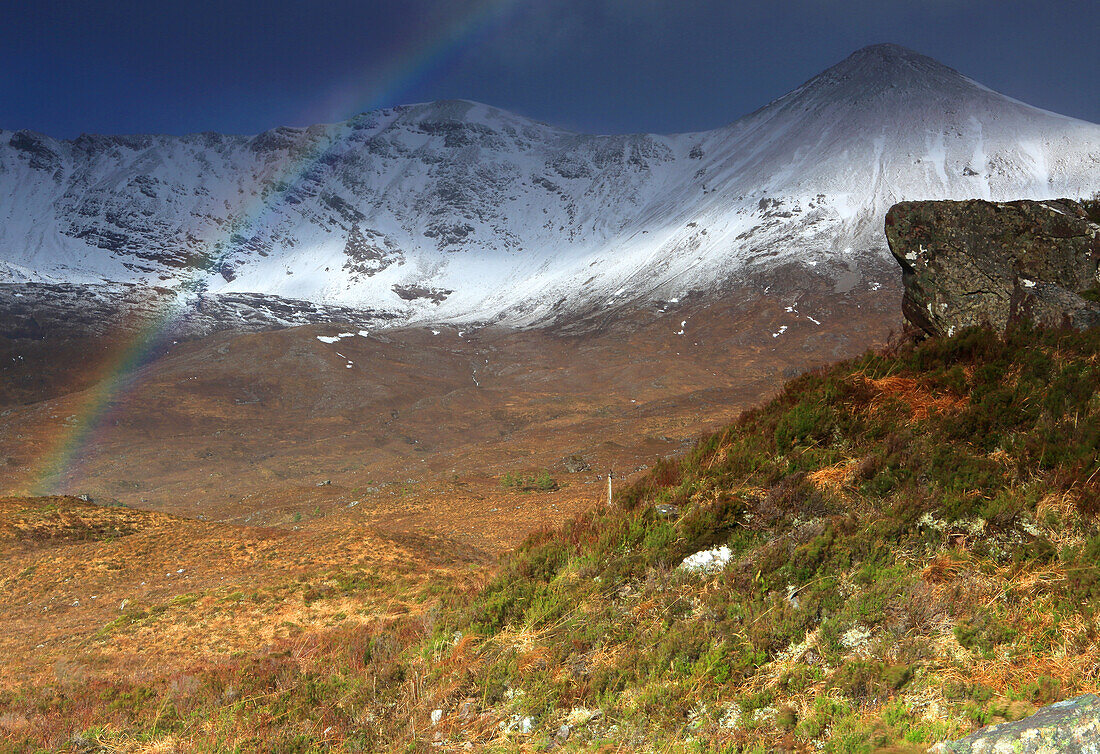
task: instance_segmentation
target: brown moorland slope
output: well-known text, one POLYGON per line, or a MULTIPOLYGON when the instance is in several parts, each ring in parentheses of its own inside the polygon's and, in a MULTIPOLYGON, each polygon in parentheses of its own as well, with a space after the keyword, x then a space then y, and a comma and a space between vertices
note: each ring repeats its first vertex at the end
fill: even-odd
MULTIPOLYGON (((561 497, 586 503, 593 499, 608 466, 628 475, 661 456, 681 452, 699 433, 719 425, 804 369, 859 352, 899 327, 897 287, 874 291, 865 286, 838 295, 833 280, 805 276, 791 293, 772 297, 766 284, 732 291, 723 300, 668 304, 668 311, 620 311, 550 330, 467 329, 447 327, 376 331, 327 343, 318 339, 358 329, 320 325, 246 335, 221 334, 175 345, 139 373, 130 388, 110 398, 104 411, 89 410, 99 395, 81 380, 111 372, 96 363, 96 342, 72 342, 48 361, 69 363, 75 392, 57 378, 42 388, 46 400, 7 404, 0 427, 0 494, 32 491, 44 463, 94 415, 100 417, 55 490, 191 517, 275 526, 302 526, 321 515, 349 507, 373 519, 402 520, 402 530, 444 527, 461 536, 460 523, 498 493, 501 475, 549 470, 562 486, 561 497), (562 459, 579 454, 590 470, 570 474, 562 459)), ((24 381, 44 352, 40 343, 4 341, 6 382, 24 381)), ((467 530, 470 544, 486 536, 485 520, 467 530)))

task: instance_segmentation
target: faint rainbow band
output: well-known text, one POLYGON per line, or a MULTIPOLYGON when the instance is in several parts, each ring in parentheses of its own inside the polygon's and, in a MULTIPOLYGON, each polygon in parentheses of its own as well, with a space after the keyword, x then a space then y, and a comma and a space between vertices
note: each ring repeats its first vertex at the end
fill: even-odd
MULTIPOLYGON (((95 442, 97 431, 103 428, 112 406, 139 381, 141 368, 155 360, 159 348, 166 346, 165 337, 186 312, 189 299, 182 292, 192 288, 213 269, 217 269, 232 246, 224 241, 257 225, 277 208, 285 191, 273 192, 269 201, 259 201, 216 238, 207 240, 208 248, 221 249, 211 262, 195 269, 179 286, 180 293, 161 303, 133 335, 105 360, 91 387, 82 393, 71 422, 63 423, 32 466, 21 491, 39 495, 56 494, 95 442)), ((435 75, 482 32, 503 19, 518 0, 476 0, 464 4, 455 14, 440 20, 434 28, 409 45, 380 72, 372 72, 373 85, 361 87, 370 93, 368 97, 356 96, 354 104, 342 109, 349 115, 382 108, 417 84, 425 82, 435 75)), ((291 186, 330 152, 335 141, 326 147, 322 138, 309 150, 280 166, 275 182, 291 186)))

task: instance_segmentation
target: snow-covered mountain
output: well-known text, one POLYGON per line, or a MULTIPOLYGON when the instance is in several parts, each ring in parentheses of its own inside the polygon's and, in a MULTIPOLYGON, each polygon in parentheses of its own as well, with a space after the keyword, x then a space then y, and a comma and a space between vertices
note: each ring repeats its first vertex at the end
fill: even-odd
POLYGON ((675 298, 687 290, 713 288, 755 266, 794 261, 810 265, 886 257, 881 220, 898 200, 938 198, 1036 198, 1091 195, 1100 188, 1100 126, 1037 109, 992 91, 935 61, 892 44, 864 48, 785 96, 724 128, 694 134, 593 136, 574 133, 469 101, 444 101, 375 111, 336 124, 272 130, 255 136, 84 136, 66 142, 25 131, 0 131, 0 282, 141 282, 213 293, 254 293, 393 312, 411 320, 492 319, 531 324, 571 309, 636 299, 675 298))

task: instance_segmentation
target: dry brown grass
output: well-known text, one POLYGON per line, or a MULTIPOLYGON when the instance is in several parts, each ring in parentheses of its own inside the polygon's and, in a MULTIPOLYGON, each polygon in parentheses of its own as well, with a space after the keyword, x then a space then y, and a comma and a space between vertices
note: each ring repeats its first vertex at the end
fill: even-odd
POLYGON ((921 576, 924 581, 934 584, 942 584, 956 581, 961 574, 972 569, 973 563, 954 557, 948 553, 940 553, 932 558, 929 562, 921 571, 921 576))
POLYGON ((849 486, 860 464, 859 459, 849 459, 830 466, 822 468, 807 475, 807 480, 819 490, 825 492, 841 493, 849 486))
POLYGON ((397 618, 422 616, 438 584, 464 585, 476 582, 481 563, 446 541, 404 544, 363 527, 300 534, 194 521, 152 512, 99 507, 68 498, 0 500, 0 528, 10 534, 0 547, 0 689, 31 683, 87 684, 100 679, 143 679, 181 667, 206 666, 236 655, 255 655, 286 641, 295 661, 304 665, 332 652, 317 637, 333 630, 350 630, 397 618), (120 534, 115 524, 124 521, 127 530, 120 534), (87 532, 106 532, 88 539, 87 532))
POLYGON ((932 413, 954 413, 965 407, 968 402, 967 396, 959 396, 946 393, 936 396, 916 379, 898 376, 889 376, 878 379, 863 379, 875 390, 876 395, 871 404, 872 410, 878 410, 890 399, 895 399, 907 405, 912 413, 912 420, 917 421, 925 419, 932 413))
POLYGON ((1038 568, 1031 568, 1021 573, 1014 567, 999 569, 998 576, 1004 579, 1003 593, 1010 592, 1023 599, 1029 599, 1054 591, 1058 585, 1066 580, 1066 568, 1061 562, 1044 567, 1038 568))
POLYGON ((1061 492, 1052 492, 1043 497, 1036 505, 1036 515, 1041 519, 1050 514, 1056 514, 1063 522, 1072 522, 1079 519, 1080 496, 1073 490, 1061 492))
POLYGON ((948 668, 943 671, 944 681, 961 684, 980 683, 1003 695, 1017 691, 1028 681, 1043 678, 1053 679, 1067 689, 1073 689, 1075 694, 1097 693, 1100 689, 1100 656, 1095 651, 1084 654, 1076 655, 1045 654, 1008 658, 979 659, 963 669, 948 668))
POLYGON ((190 749, 189 747, 183 749, 175 737, 169 736, 152 742, 139 740, 131 738, 125 738, 113 740, 97 739, 96 744, 100 750, 112 754, 173 754, 190 749))

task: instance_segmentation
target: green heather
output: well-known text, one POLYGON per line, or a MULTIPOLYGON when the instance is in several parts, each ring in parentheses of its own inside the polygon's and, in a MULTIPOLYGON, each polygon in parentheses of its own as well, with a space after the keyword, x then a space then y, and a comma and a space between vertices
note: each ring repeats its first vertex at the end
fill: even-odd
POLYGON ((550 491, 558 488, 557 482, 553 479, 548 470, 544 469, 531 474, 524 474, 512 472, 506 472, 500 479, 500 488, 507 490, 532 491, 550 491))
POLYGON ((504 563, 501 573, 472 604, 449 617, 436 636, 471 633, 476 650, 461 642, 463 675, 457 679, 445 664, 432 670, 450 694, 433 702, 445 710, 462 697, 533 719, 543 735, 553 735, 572 710, 601 710, 602 716, 572 732, 567 746, 585 747, 603 739, 643 748, 764 750, 820 743, 829 751, 863 751, 887 746, 919 748, 976 726, 1025 714, 1036 705, 1095 688, 1100 674, 1096 615, 1100 594, 1100 541, 1095 520, 1100 504, 1100 334, 970 330, 955 337, 862 357, 790 382, 777 398, 702 441, 683 459, 662 461, 646 478, 620 493, 613 508, 588 512, 563 529, 532 538, 504 563), (697 576, 676 568, 687 555, 723 544, 733 551, 730 565, 719 573, 697 576), (678 520, 662 519, 653 508, 662 502, 680 507, 678 520))
MULTIPOLYGON (((563 528, 531 537, 479 589, 421 593, 422 615, 343 625, 267 654, 142 685, 63 686, 0 700, 0 709, 103 710, 73 740, 109 750, 131 750, 136 743, 173 741, 183 749, 210 751, 351 751, 457 749, 508 751, 519 749, 697 751, 915 751, 991 722, 1018 718, 1051 701, 1096 689, 1100 681, 1100 530, 1100 334, 1018 330, 999 336, 983 329, 867 355, 795 379, 774 399, 700 442, 684 457, 659 462, 642 480, 620 491, 613 505, 588 511, 563 528), (677 567, 691 553, 726 546, 733 556, 721 571, 693 575, 677 567), (677 505, 677 517, 658 516, 658 504, 677 505)), ((344 591, 335 588, 310 594, 314 600, 334 599, 344 591)), ((128 630, 120 620, 104 633, 128 630)))

